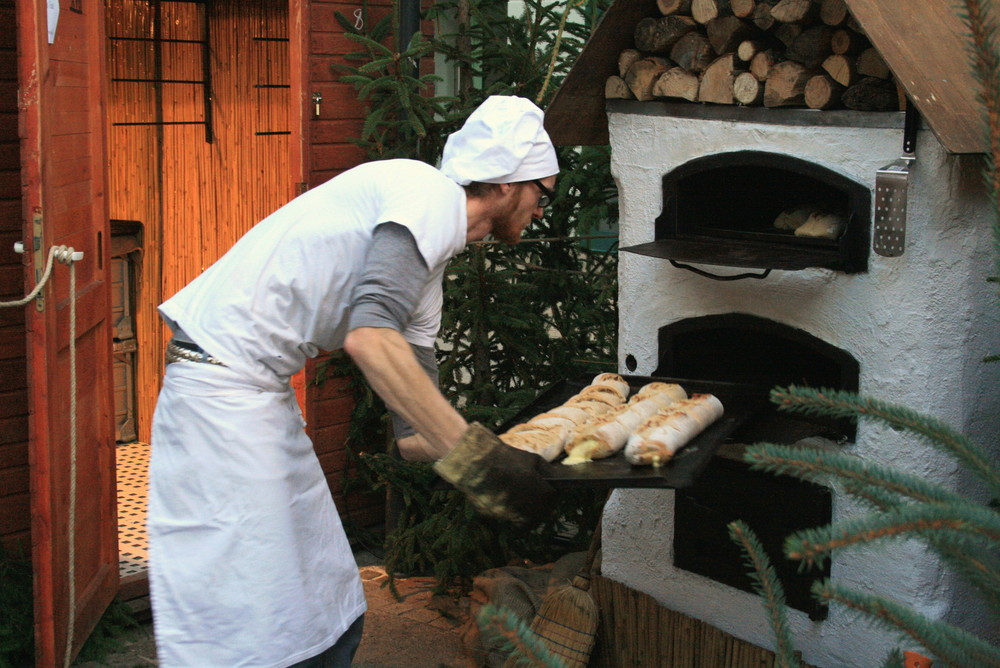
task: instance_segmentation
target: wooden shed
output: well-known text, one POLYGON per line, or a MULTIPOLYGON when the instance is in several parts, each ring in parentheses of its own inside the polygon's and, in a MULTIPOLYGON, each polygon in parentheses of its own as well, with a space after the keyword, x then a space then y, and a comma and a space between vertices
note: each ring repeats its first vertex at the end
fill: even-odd
MULTIPOLYGON (((968 27, 961 19, 955 4, 946 0, 906 3, 889 0, 837 0, 843 4, 888 66, 896 81, 944 147, 952 153, 983 153, 987 150, 982 107, 978 96, 980 87, 971 74, 968 27)), ((604 85, 608 77, 618 74, 618 56, 625 49, 634 48, 635 27, 641 19, 661 16, 656 0, 617 0, 608 10, 547 110, 546 127, 555 143, 561 145, 587 145, 608 143, 604 85)), ((664 2, 665 7, 684 3, 664 2)))
MULTIPOLYGON (((18 301, 42 280, 50 248, 64 245, 84 255, 70 265, 55 261, 39 299, 27 305, 0 309, 0 541, 8 554, 31 553, 34 573, 37 666, 51 666, 76 653, 112 597, 124 586, 143 589, 145 575, 120 582, 116 468, 123 444, 148 443, 151 415, 162 376, 166 331, 156 315, 156 306, 194 278, 258 220, 299 193, 364 160, 364 153, 348 140, 359 135, 365 113, 350 86, 339 82, 331 66, 356 48, 333 17, 337 10, 351 17, 359 6, 323 0, 59 0, 4 0, 0 4, 0 134, 5 156, 0 162, 0 302, 18 301)), ((342 496, 346 464, 344 444, 352 403, 343 378, 311 386, 312 365, 295 382, 309 427, 338 505, 364 524, 382 519, 381 499, 371 495, 342 496)), ((377 21, 392 9, 390 0, 366 3, 357 20, 377 21)))

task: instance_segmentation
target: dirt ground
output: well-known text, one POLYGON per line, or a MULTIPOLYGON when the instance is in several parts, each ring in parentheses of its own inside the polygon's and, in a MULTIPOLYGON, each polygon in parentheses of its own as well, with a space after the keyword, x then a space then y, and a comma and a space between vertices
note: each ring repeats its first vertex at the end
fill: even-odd
MULTIPOLYGON (((358 668, 474 668, 475 664, 463 644, 462 633, 469 616, 461 605, 450 606, 445 615, 429 606, 438 607, 432 600, 433 578, 422 577, 397 579, 397 587, 403 600, 397 600, 388 589, 381 586, 388 576, 379 564, 360 567, 369 606, 365 619, 364 637, 352 665, 358 668)), ((151 621, 147 621, 120 638, 121 649, 100 662, 77 662, 77 668, 145 668, 158 665, 151 621)))

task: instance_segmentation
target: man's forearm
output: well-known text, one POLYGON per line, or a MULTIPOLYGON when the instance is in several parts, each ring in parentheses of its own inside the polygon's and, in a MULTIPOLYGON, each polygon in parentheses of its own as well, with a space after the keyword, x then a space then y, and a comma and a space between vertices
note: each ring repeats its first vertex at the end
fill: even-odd
POLYGON ((386 403, 424 437, 434 452, 440 456, 450 450, 467 427, 466 421, 447 401, 419 364, 408 343, 398 331, 388 328, 361 327, 350 331, 345 342, 344 349, 360 368, 371 386, 386 403))

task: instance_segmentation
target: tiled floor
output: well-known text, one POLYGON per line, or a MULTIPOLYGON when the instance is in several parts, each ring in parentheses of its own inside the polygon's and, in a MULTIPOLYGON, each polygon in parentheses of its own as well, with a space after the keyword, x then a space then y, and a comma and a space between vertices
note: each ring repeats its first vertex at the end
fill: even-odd
POLYGON ((148 569, 148 544, 146 532, 147 486, 147 471, 149 460, 149 444, 134 443, 117 446, 117 482, 119 537, 119 565, 121 577, 143 573, 148 569))

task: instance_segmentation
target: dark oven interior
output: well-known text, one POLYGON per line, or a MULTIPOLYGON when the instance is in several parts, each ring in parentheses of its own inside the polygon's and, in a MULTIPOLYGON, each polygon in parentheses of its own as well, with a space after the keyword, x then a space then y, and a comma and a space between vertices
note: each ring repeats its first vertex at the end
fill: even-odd
MULTIPOLYGON (((801 417, 768 407, 736 431, 721 456, 716 456, 692 486, 677 491, 674 542, 675 566, 747 591, 753 591, 739 548, 729 539, 727 524, 741 518, 758 534, 785 588, 789 605, 816 619, 824 617, 827 611, 810 596, 809 588, 815 579, 829 576, 829 567, 798 573, 794 563, 784 558, 781 550, 785 537, 795 531, 828 523, 832 513, 832 500, 829 488, 789 477, 753 471, 739 459, 740 445, 767 442, 793 444, 815 435, 841 444, 855 439, 855 425, 850 422, 801 417)), ((662 328, 659 333, 659 365, 653 376, 750 383, 759 387, 764 395, 774 386, 805 385, 857 392, 860 366, 850 354, 796 328, 754 316, 734 313, 686 319, 662 328)))
POLYGON ((785 269, 820 267, 855 273, 867 270, 871 198, 869 188, 820 165, 785 155, 756 151, 737 151, 698 158, 672 171, 663 178, 663 210, 655 224, 656 244, 661 247, 661 257, 710 264, 785 269), (828 212, 842 221, 842 230, 836 238, 821 238, 797 235, 794 231, 777 227, 776 222, 782 213, 806 209, 828 212))

